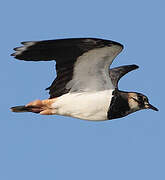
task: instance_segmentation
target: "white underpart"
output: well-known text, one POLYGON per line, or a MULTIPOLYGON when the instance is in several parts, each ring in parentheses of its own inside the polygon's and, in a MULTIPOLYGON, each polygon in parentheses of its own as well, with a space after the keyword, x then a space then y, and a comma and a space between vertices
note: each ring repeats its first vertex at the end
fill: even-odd
POLYGON ((79 92, 83 91, 86 92, 101 91, 110 89, 114 89, 114 87, 109 76, 109 67, 113 61, 116 56, 121 52, 122 48, 121 46, 115 45, 111 45, 113 46, 108 46, 101 48, 97 48, 89 51, 85 53, 77 59, 76 63, 74 64, 73 79, 67 84, 66 88, 71 89, 70 92, 79 92))
POLYGON ((113 90, 105 90, 105 91, 76 93, 68 93, 57 98, 53 104, 52 105, 53 113, 56 114, 60 115, 69 116, 81 119, 90 120, 100 121, 103 120, 107 120, 107 115, 110 104, 111 103, 112 95, 113 90))

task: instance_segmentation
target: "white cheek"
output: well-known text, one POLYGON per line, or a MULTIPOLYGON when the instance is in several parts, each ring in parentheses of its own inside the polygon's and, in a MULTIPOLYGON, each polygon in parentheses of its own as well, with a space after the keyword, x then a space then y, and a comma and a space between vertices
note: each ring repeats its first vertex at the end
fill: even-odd
POLYGON ((137 102, 131 98, 130 98, 128 102, 131 109, 135 111, 138 110, 139 110, 138 102, 137 102))

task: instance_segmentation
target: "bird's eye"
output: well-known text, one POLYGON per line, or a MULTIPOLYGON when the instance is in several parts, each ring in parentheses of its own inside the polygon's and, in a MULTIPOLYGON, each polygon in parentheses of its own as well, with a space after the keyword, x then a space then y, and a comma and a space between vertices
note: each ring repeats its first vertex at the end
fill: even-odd
POLYGON ((141 103, 143 102, 143 100, 142 96, 138 96, 138 102, 141 103))
POLYGON ((144 97, 143 100, 144 102, 148 102, 148 98, 146 97, 144 97))

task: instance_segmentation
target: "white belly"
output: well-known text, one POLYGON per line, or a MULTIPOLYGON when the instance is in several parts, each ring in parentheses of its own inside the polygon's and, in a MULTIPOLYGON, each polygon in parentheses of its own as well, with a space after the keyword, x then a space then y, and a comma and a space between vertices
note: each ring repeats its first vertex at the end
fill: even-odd
POLYGON ((53 110, 54 108, 54 114, 69 116, 81 119, 90 120, 97 120, 95 121, 107 120, 107 113, 111 102, 112 94, 113 90, 106 90, 106 91, 79 93, 68 93, 62 96, 57 98, 55 102, 52 105, 53 110))

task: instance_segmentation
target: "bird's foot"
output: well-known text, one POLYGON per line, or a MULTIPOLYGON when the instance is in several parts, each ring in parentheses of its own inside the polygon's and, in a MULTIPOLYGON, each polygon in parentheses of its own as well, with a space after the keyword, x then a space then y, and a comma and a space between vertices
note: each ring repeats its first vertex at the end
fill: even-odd
POLYGON ((54 114, 53 112, 52 105, 53 101, 54 103, 54 99, 47 99, 43 100, 36 100, 31 102, 24 106, 26 107, 30 107, 32 112, 36 113, 40 113, 42 115, 50 115, 54 114))

